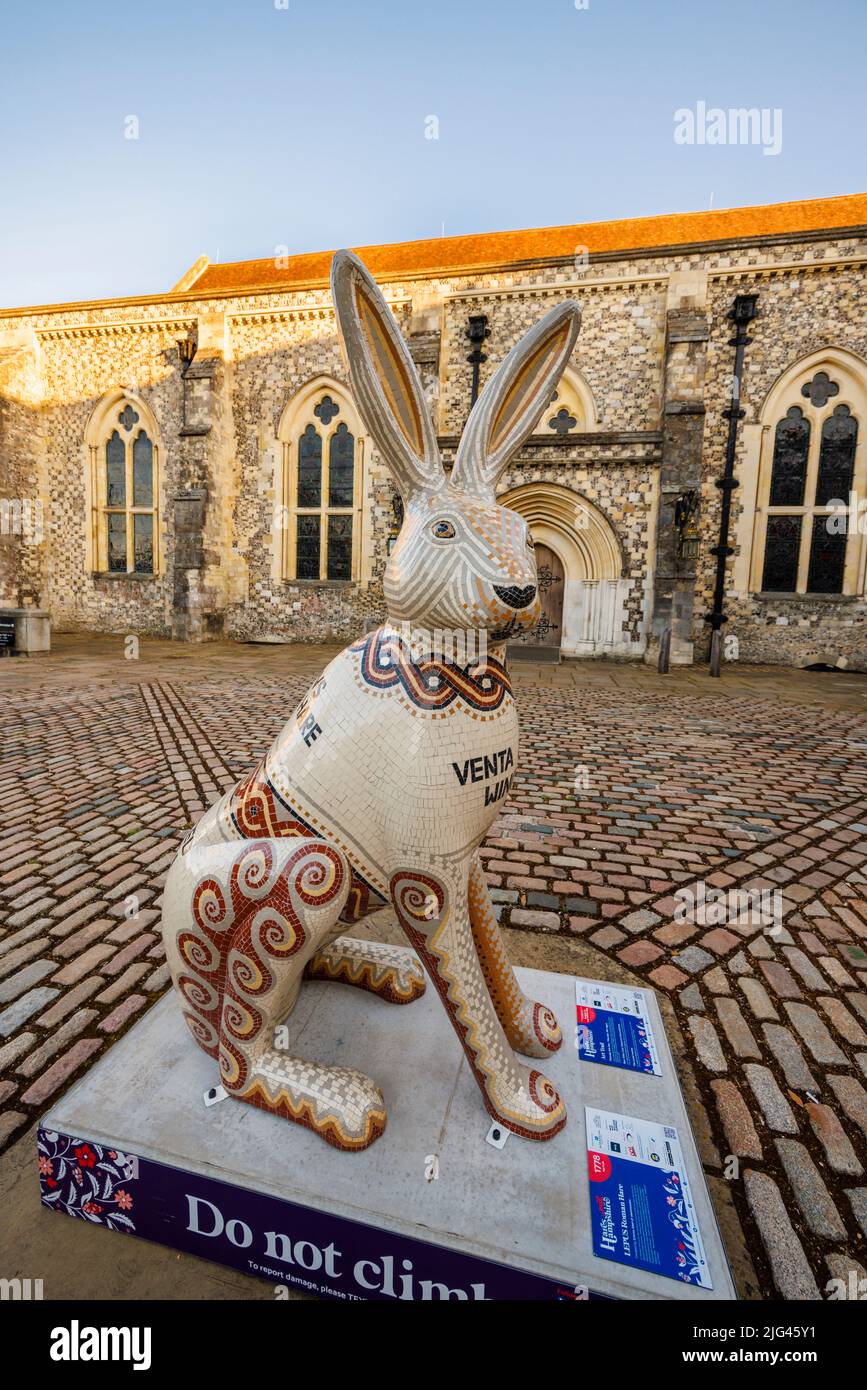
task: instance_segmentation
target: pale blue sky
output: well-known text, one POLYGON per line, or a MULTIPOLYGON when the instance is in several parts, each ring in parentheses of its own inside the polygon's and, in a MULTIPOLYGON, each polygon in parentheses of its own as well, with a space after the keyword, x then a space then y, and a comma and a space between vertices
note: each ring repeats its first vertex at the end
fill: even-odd
POLYGON ((832 195, 867 190, 863 68, 867 36, 866 0, 590 0, 586 11, 567 0, 290 0, 283 10, 272 0, 51 0, 14 5, 7 0, 0 12, 0 126, 4 159, 0 227, 0 306, 157 292, 169 287, 202 252, 224 261, 273 255, 277 245, 303 251, 451 234, 700 209, 832 195), (700 101, 710 106, 782 108, 783 152, 768 158, 758 146, 677 146, 672 113, 700 101), (138 141, 124 139, 124 119, 133 114, 141 122, 138 141), (425 117, 439 119, 439 140, 425 140, 425 117))

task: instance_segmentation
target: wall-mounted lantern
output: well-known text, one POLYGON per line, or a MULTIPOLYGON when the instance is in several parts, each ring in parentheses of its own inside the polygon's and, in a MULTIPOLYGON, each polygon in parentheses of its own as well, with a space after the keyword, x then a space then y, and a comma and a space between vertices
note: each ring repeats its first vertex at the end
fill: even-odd
POLYGON ((185 375, 195 357, 197 349, 197 345, 192 335, 184 339, 176 340, 178 348, 182 375, 185 375))
POLYGON ((699 493, 697 489, 690 489, 674 499, 673 506, 674 511, 673 524, 677 534, 677 559, 682 562, 695 560, 699 552, 699 531, 698 527, 699 493))
POLYGON ((467 360, 472 366, 470 409, 474 405, 477 399, 479 390, 479 375, 480 367, 487 359, 481 350, 484 342, 490 335, 490 330, 488 326, 488 318, 486 314, 469 315, 466 336, 473 346, 473 351, 468 355, 467 360))

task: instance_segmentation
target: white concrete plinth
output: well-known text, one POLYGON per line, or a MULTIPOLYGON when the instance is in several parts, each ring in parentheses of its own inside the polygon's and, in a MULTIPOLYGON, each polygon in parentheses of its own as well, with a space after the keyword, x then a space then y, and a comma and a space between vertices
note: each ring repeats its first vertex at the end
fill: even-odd
POLYGON ((30 607, 0 609, 0 616, 15 621, 15 652, 32 655, 50 651, 50 619, 47 611, 30 607))
MULTIPOLYGON (((42 1127, 140 1159, 141 1178, 125 1184, 136 1200, 130 1218, 156 1198, 160 1224, 136 1223, 136 1233, 284 1282, 318 1287, 314 1246, 292 1246, 265 1236, 268 1229, 285 1233, 303 1207, 308 1232, 333 1217, 359 1224, 368 1254, 354 1266, 345 1259, 336 1282, 337 1297, 441 1297, 395 1281, 408 1264, 436 1279, 440 1256, 449 1287, 461 1280, 442 1252, 508 1267, 548 1280, 563 1290, 585 1289, 602 1296, 638 1299, 704 1300, 736 1297, 655 997, 647 991, 663 1075, 655 1077, 580 1061, 574 1047, 575 978, 519 969, 523 989, 555 1010, 566 1038, 560 1052, 538 1065, 565 1098, 569 1119, 563 1132, 545 1144, 510 1135, 502 1151, 485 1142, 491 1124, 452 1028, 432 987, 414 1004, 399 1007, 338 983, 306 982, 289 1024, 289 1051, 320 1062, 353 1066, 378 1080, 387 1101, 386 1134, 361 1154, 335 1151, 312 1132, 229 1098, 206 1108, 202 1093, 218 1084, 217 1065, 193 1044, 173 994, 156 1005, 43 1119, 42 1127), (597 1257, 591 1251, 584 1104, 677 1126, 713 1284, 711 1291, 597 1257), (394 1249, 388 1281, 383 1274, 385 1249, 394 1249), (400 1246, 400 1239, 425 1242, 425 1252, 400 1246), (195 1208, 190 1203, 196 1190, 207 1195, 195 1208), (213 1182, 232 1185, 217 1197, 213 1182), (439 1177, 427 1180, 435 1158, 439 1177)), ((334 1251, 357 1249, 346 1226, 342 1238, 329 1237, 334 1251)), ((476 1272, 467 1287, 480 1288, 484 1277, 476 1272)), ((329 1241, 312 1236, 320 1251, 329 1241)))

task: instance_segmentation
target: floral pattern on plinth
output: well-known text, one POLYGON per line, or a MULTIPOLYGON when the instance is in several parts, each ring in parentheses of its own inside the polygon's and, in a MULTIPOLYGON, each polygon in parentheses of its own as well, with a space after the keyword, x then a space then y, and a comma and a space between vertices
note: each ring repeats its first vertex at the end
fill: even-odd
POLYGON ((72 1216, 120 1231, 135 1232, 135 1224, 129 1213, 135 1207, 135 1198, 130 1188, 138 1176, 138 1160, 115 1149, 108 1149, 99 1144, 48 1130, 40 1130, 38 1138, 39 1167, 43 1204, 72 1216))

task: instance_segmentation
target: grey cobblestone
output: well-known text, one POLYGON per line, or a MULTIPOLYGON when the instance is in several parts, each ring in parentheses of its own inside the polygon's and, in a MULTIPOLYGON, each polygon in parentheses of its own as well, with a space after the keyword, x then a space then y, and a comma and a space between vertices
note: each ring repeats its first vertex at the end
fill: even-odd
POLYGON ((95 976, 81 981, 66 992, 43 1014, 36 1019, 36 1023, 43 1027, 52 1028, 56 1026, 73 1010, 95 993, 104 983, 103 977, 95 976))
POLYGON ((7 923, 10 928, 15 928, 26 925, 43 912, 54 906, 54 899, 42 896, 36 902, 32 902, 9 917, 7 923))
POLYGON ((768 1126, 773 1129, 786 1134, 794 1134, 798 1132, 798 1127, 791 1107, 781 1092, 771 1071, 766 1067, 755 1064, 746 1064, 744 1070, 768 1126))
POLYGON ((728 998, 716 998, 715 1003, 720 1020, 735 1054, 739 1057, 758 1059, 763 1055, 736 1001, 728 998))
POLYGON ((12 951, 32 941, 44 928, 47 919, 38 919, 27 926, 0 939, 0 974, 4 973, 7 966, 9 955, 12 951))
POLYGON ((827 1028, 816 1011, 808 1005, 788 1003, 784 1006, 794 1027, 817 1062, 828 1065, 846 1065, 847 1060, 845 1055, 833 1040, 827 1028))
POLYGON ((824 1012, 839 1035, 852 1045, 867 1046, 867 1034, 841 1001, 835 997, 819 996, 817 1002, 824 1012))
POLYGON ((748 1109, 737 1087, 730 1080, 716 1080, 711 1083, 711 1087, 715 1094, 719 1114, 731 1151, 738 1156, 761 1160, 763 1155, 762 1146, 748 1109))
POLYGON ((829 1074, 828 1081, 835 1094, 840 1105, 847 1117, 857 1125, 867 1138, 867 1092, 855 1077, 829 1074))
POLYGON ((5 1071, 37 1041, 37 1035, 30 1032, 25 1032, 17 1035, 0 1048, 0 1072, 5 1071))
POLYGON ((32 990, 8 1006, 0 1015, 0 1037, 7 1037, 57 996, 59 990, 49 987, 43 987, 32 990))
POLYGON ((766 1174, 748 1169, 744 1175, 745 1190, 748 1202, 760 1231, 778 1289, 783 1298, 798 1300, 818 1300, 821 1296, 803 1249, 793 1228, 777 1184, 766 1174))
POLYGON ((796 1090, 815 1089, 818 1084, 807 1066, 802 1052, 791 1032, 786 1028, 780 1025, 770 1023, 763 1025, 764 1036, 783 1072, 789 1086, 796 1090))
POLYGON ((842 1282, 845 1287, 845 1298, 863 1299, 867 1293, 867 1270, 850 1255, 834 1253, 827 1256, 826 1261, 830 1275, 834 1279, 842 1282))
POLYGON ((758 1020, 778 1020, 779 1016, 765 988, 758 980, 751 978, 743 978, 738 981, 753 1014, 758 1020))
POLYGON ((866 1240, 867 1238, 867 1188, 847 1189, 846 1193, 854 1216, 866 1240))
POLYGON ((727 1072, 728 1067, 716 1031, 710 1020, 700 1016, 691 1016, 688 1021, 688 1025, 693 1036, 698 1056, 708 1070, 719 1073, 727 1072))
POLYGON ((803 951, 796 947, 783 947, 783 953, 792 968, 801 978, 810 990, 825 990, 828 986, 825 978, 815 965, 803 951))
POLYGON ((675 954, 674 960, 678 968, 693 974, 713 964, 715 960, 714 956, 694 944, 675 954))
POLYGON ((783 1166, 800 1208, 811 1230, 818 1235, 838 1240, 844 1240, 847 1234, 845 1224, 819 1172, 802 1143, 786 1139, 777 1139, 776 1146, 783 1166))
POLYGON ((56 962, 43 959, 34 962, 7 978, 0 987, 0 1005, 4 1005, 16 998, 43 979, 56 968, 56 962))
POLYGON ((634 934, 645 931, 659 924, 661 919, 658 914, 648 909, 639 909, 620 919, 620 925, 629 932, 634 934))
POLYGON ((704 1012, 705 1006, 700 988, 694 983, 681 991, 679 998, 683 1007, 694 1012, 704 1012))
POLYGON ((806 1108, 812 1128, 823 1147, 829 1164, 835 1172, 850 1176, 860 1176, 863 1170, 851 1143, 834 1111, 824 1104, 809 1103, 806 1108))
MULTIPOLYGON (((14 950, 10 950, 8 954, 0 955, 0 977, 9 977, 21 965, 37 956, 47 948, 50 949, 51 943, 46 937, 38 937, 23 944, 19 944, 14 950)), ((42 929, 42 922, 33 924, 34 928, 42 929)))
POLYGON ((38 1073, 52 1057, 67 1047, 99 1015, 97 1010, 80 1009, 37 1049, 32 1052, 18 1068, 19 1073, 29 1079, 38 1073))

